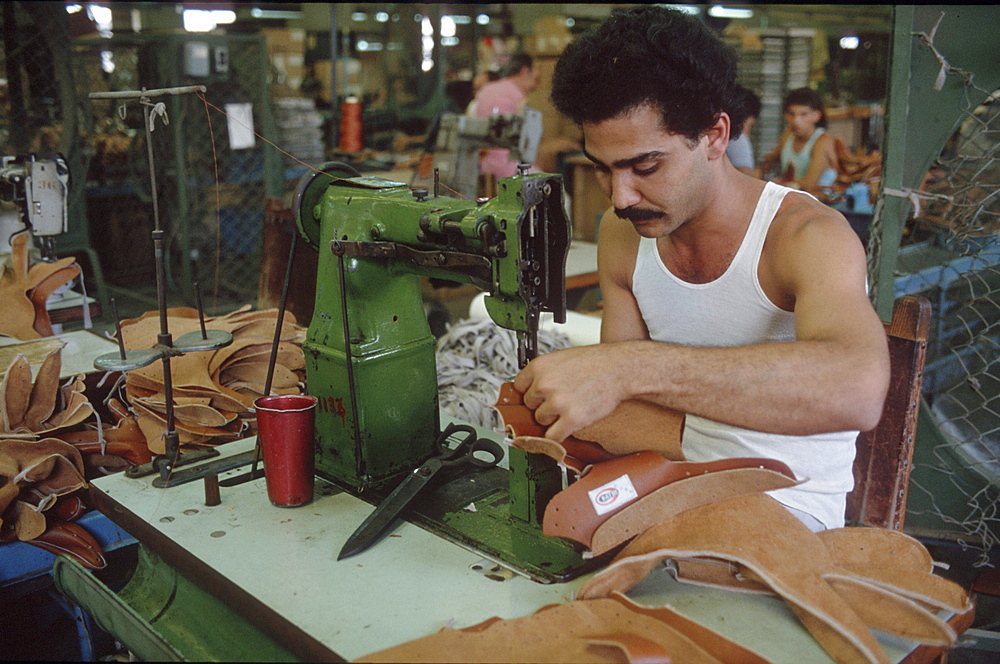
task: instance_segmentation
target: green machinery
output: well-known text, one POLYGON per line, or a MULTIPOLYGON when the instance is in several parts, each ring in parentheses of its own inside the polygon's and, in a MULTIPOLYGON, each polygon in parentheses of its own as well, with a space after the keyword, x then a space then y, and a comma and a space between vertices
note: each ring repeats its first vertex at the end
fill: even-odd
MULTIPOLYGON (((486 308, 494 322, 517 333, 519 367, 537 355, 537 330, 541 312, 551 312, 558 323, 565 320, 565 264, 571 233, 563 208, 561 179, 555 175, 522 173, 500 181, 496 198, 478 202, 438 195, 410 189, 403 183, 359 175, 343 165, 331 164, 302 180, 297 196, 299 231, 319 253, 316 305, 304 347, 309 393, 320 399, 316 416, 317 474, 374 503, 429 456, 440 429, 433 336, 427 323, 420 291, 420 275, 474 284, 489 292, 486 308)), ((536 459, 511 448, 509 468, 483 472, 472 481, 461 477, 429 494, 412 516, 420 524, 546 582, 570 578, 581 571, 581 556, 565 542, 541 535, 540 520, 548 499, 562 488, 562 471, 549 459, 536 459), (461 509, 474 501, 476 513, 461 509)))

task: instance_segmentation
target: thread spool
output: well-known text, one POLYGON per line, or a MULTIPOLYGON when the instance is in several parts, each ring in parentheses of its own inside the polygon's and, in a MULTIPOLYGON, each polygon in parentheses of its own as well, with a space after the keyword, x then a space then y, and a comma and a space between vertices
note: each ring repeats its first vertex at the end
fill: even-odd
POLYGON ((347 97, 341 105, 341 115, 339 149, 345 152, 359 152, 363 149, 362 134, 362 111, 360 102, 357 97, 347 97))

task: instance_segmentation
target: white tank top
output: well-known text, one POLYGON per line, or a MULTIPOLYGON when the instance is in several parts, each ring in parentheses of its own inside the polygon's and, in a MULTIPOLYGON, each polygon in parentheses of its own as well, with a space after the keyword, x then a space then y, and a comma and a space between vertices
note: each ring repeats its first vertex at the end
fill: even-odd
MULTIPOLYGON (((677 278, 662 263, 653 238, 641 238, 631 287, 652 340, 691 346, 726 347, 794 341, 794 313, 782 310, 768 299, 759 283, 758 266, 766 233, 786 193, 793 190, 768 182, 760 197, 740 248, 725 273, 710 283, 692 284, 677 278)), ((686 420, 682 443, 685 458, 697 462, 738 457, 762 457, 780 460, 787 464, 799 479, 809 480, 798 487, 769 492, 773 497, 788 506, 812 515, 828 528, 843 526, 846 495, 853 487, 853 463, 857 431, 804 436, 768 434, 740 428, 689 415, 686 420)))

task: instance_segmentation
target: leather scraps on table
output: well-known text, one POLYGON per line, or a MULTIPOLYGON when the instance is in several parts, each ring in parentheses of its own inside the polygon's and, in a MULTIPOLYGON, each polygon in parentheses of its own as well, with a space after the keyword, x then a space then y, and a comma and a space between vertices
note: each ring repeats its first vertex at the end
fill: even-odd
MULTIPOLYGON (((252 404, 256 398, 263 395, 277 318, 277 310, 252 311, 246 306, 229 314, 204 320, 206 327, 232 333, 233 343, 215 351, 191 352, 170 359, 175 425, 182 446, 227 442, 246 435, 253 422, 252 404)), ((165 453, 166 404, 162 362, 157 361, 145 367, 129 371, 126 380, 126 397, 150 450, 157 454, 165 453)), ((271 385, 271 394, 302 394, 305 381, 305 362, 301 347, 306 329, 296 324, 293 317, 286 313, 282 326, 271 385)), ((160 326, 157 312, 148 312, 142 316, 121 322, 121 333, 126 350, 148 348, 157 342, 160 326)), ((199 331, 201 326, 197 310, 185 307, 168 309, 168 327, 175 340, 185 333, 199 331)))
MULTIPOLYGON (((934 575, 920 544, 897 532, 858 528, 837 529, 826 534, 815 534, 769 495, 743 496, 693 508, 659 523, 631 541, 606 568, 598 572, 581 587, 578 599, 596 599, 627 591, 666 560, 704 559, 731 564, 732 587, 747 583, 753 591, 765 588, 784 599, 821 646, 838 662, 887 663, 886 655, 869 628, 874 628, 925 644, 948 646, 957 638, 953 630, 935 613, 942 610, 962 615, 972 608, 966 593, 955 583, 934 575)), ((701 582, 726 586, 723 574, 701 582)))
POLYGON ((752 651, 666 608, 652 609, 640 606, 620 593, 612 593, 608 598, 588 601, 571 601, 544 607, 529 616, 505 620, 494 618, 463 629, 445 628, 433 634, 362 657, 359 662, 600 662, 683 662, 687 664, 763 664, 767 661, 752 651))
POLYGON ((56 290, 68 284, 80 275, 81 269, 74 257, 61 258, 53 262, 40 262, 30 265, 29 255, 31 246, 29 233, 23 232, 11 237, 10 266, 0 265, 0 300, 4 312, 0 319, 0 334, 23 340, 35 339, 52 335, 53 331, 46 305, 47 298, 56 290))

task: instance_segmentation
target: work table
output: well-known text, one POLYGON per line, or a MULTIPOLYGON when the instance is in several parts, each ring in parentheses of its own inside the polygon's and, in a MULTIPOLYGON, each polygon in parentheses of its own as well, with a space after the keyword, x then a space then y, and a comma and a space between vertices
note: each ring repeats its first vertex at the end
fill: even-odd
MULTIPOLYGON (((318 478, 314 501, 299 508, 278 508, 269 503, 263 478, 221 489, 221 505, 207 507, 201 480, 164 490, 152 487, 153 476, 134 480, 119 474, 94 480, 92 492, 102 510, 187 577, 246 616, 266 633, 302 657, 353 659, 449 627, 462 628, 493 617, 512 618, 529 615, 544 605, 569 601, 586 577, 560 584, 540 584, 499 567, 483 557, 409 523, 402 523, 387 537, 360 555, 339 562, 335 559, 343 543, 372 510, 372 506, 318 478)), ((628 593, 635 601, 652 606, 665 604, 780 663, 804 664, 832 662, 780 599, 677 584, 664 568, 660 568, 628 593)), ((913 646, 880 635, 891 662, 899 662, 913 646)), ((253 449, 253 438, 220 446, 223 456, 253 449)), ((220 475, 220 479, 246 472, 245 468, 220 475)))

